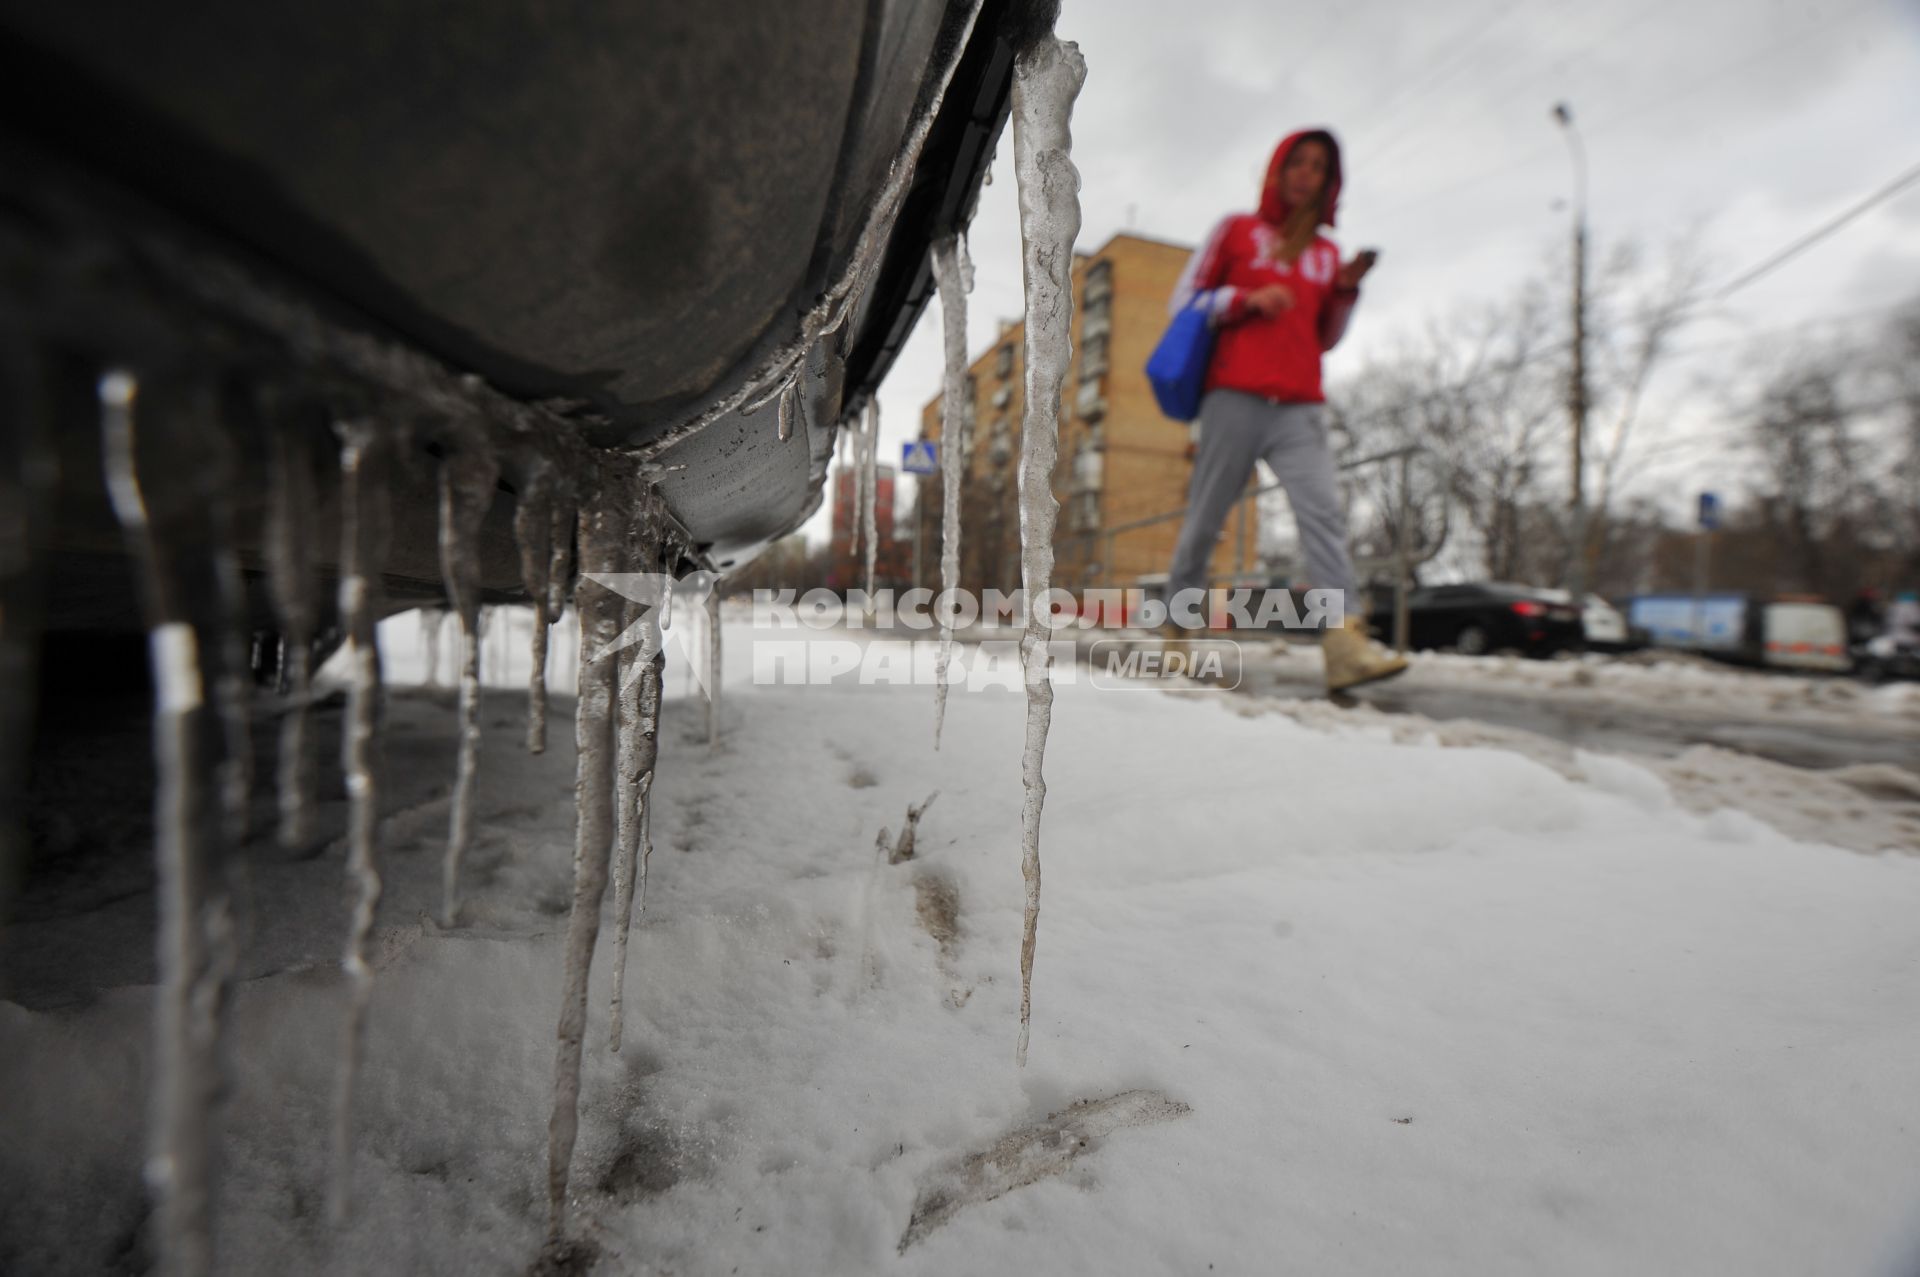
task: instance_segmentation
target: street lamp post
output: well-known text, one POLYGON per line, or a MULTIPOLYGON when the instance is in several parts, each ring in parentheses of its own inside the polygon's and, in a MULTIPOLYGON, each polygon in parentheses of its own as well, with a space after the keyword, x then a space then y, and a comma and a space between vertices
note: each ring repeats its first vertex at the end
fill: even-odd
POLYGON ((1568 103, 1557 103, 1551 113, 1566 135, 1574 166, 1572 328, 1572 352, 1568 399, 1571 428, 1571 482, 1570 501, 1571 549, 1565 584, 1577 604, 1585 595, 1587 516, 1584 492, 1584 438, 1587 407, 1585 298, 1587 230, 1586 223, 1587 170, 1585 153, 1568 103))

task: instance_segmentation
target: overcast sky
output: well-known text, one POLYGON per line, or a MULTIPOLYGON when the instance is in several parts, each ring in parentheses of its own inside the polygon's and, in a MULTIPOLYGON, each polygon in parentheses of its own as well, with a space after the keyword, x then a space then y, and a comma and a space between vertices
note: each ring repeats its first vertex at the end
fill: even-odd
MULTIPOLYGON (((1146 0, 1065 0, 1059 35, 1080 44, 1089 75, 1073 116, 1074 156, 1082 174, 1083 251, 1124 230, 1193 244, 1225 213, 1250 209, 1274 141, 1295 127, 1324 123, 1342 139, 1348 178, 1335 238, 1346 254, 1371 245, 1383 254, 1346 341, 1328 360, 1334 382, 1408 330, 1510 292, 1568 232, 1573 162, 1550 108, 1569 102, 1587 149, 1591 232, 1601 244, 1629 236, 1657 245, 1699 226, 1712 279, 1728 281, 1920 162, 1920 0, 1356 0, 1315 6, 1232 0, 1178 6, 1146 0)), ((1683 394, 1697 370, 1740 356, 1742 333, 1830 335, 1864 327, 1920 290, 1920 185, 1915 185, 1725 302, 1678 341, 1694 352, 1665 373, 1663 418, 1648 437, 1655 481, 1687 491, 1738 472, 1711 397, 1683 394)), ((1010 136, 1005 136, 970 236, 977 276, 968 319, 973 356, 991 343, 997 321, 1021 313, 1020 255, 1010 136)), ((900 442, 916 434, 920 406, 939 392, 941 333, 936 307, 929 307, 881 391, 883 459, 898 462, 900 442)))

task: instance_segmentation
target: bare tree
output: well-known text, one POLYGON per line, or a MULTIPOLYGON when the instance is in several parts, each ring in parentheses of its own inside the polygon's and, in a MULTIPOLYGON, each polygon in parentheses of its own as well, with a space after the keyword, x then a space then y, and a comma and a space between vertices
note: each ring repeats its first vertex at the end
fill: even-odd
MULTIPOLYGON (((1573 548, 1562 493, 1566 469, 1564 390, 1572 345, 1557 281, 1566 275, 1550 254, 1536 275, 1499 302, 1437 321, 1336 390, 1336 420, 1358 452, 1417 442, 1431 452, 1447 494, 1476 547, 1474 568, 1493 578, 1541 581, 1559 576, 1573 548)), ((1590 418, 1606 424, 1597 435, 1599 490, 1589 501, 1589 556, 1600 557, 1609 547, 1612 508, 1630 468, 1630 446, 1651 384, 1700 296, 1703 268, 1692 240, 1682 240, 1650 267, 1640 249, 1624 244, 1609 252, 1590 292, 1588 323, 1590 418)), ((1371 495, 1377 508, 1388 506, 1390 479, 1380 476, 1371 495)))

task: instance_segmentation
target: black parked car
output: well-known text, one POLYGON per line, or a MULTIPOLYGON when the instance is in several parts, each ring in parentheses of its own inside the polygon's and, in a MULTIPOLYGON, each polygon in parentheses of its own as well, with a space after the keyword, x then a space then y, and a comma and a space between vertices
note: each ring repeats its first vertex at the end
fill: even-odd
MULTIPOLYGON (((1414 588, 1409 594, 1409 643, 1416 649, 1452 648, 1463 654, 1476 655, 1511 649, 1532 656, 1546 656, 1560 650, 1580 648, 1584 634, 1579 609, 1530 587, 1500 583, 1468 583, 1414 588)), ((1393 591, 1389 589, 1371 591, 1369 619, 1378 636, 1389 641, 1393 635, 1394 611, 1393 591)))

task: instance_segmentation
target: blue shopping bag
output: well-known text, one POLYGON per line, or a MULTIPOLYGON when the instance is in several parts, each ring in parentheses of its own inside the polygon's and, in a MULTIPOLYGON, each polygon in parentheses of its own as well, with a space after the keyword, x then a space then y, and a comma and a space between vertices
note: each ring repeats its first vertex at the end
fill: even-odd
POLYGON ((1158 404, 1165 415, 1177 421, 1191 421, 1198 415, 1215 336, 1210 324, 1204 297, 1176 314, 1149 359, 1145 370, 1158 404))

